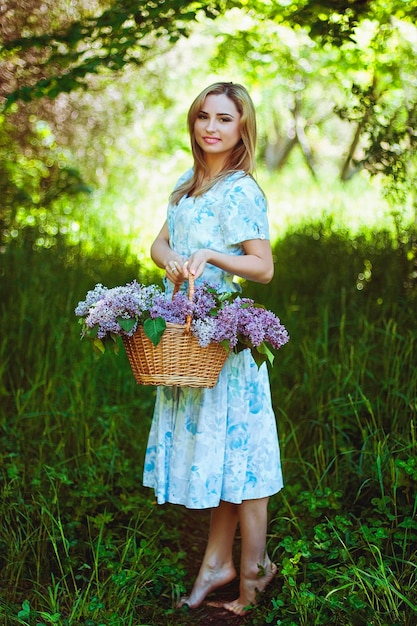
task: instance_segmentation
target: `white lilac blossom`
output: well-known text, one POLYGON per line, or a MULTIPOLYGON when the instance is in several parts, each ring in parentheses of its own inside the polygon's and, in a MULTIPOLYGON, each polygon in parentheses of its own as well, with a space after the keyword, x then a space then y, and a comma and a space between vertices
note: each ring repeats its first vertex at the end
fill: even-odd
POLYGON ((165 294, 157 285, 144 286, 134 281, 122 287, 107 288, 100 284, 88 292, 84 301, 78 303, 74 313, 81 318, 82 336, 90 337, 101 344, 110 337, 114 339, 115 335, 132 335, 142 324, 147 335, 147 324, 152 326, 149 320, 162 321, 160 334, 156 341, 162 336, 167 323, 185 324, 187 316, 192 316, 191 331, 203 348, 214 342, 220 343, 228 350, 238 351, 249 348, 258 364, 267 359, 272 363, 273 357, 267 345, 277 350, 289 341, 288 332, 274 313, 257 304, 253 300, 241 297, 235 293, 220 293, 216 287, 205 284, 196 286, 192 302, 182 291, 173 296, 165 294))
POLYGON ((108 288, 99 283, 95 286, 93 290, 88 291, 85 300, 79 302, 75 310, 75 314, 82 317, 88 314, 89 308, 103 297, 108 290, 108 288))
POLYGON ((209 317, 205 319, 197 319, 192 322, 191 328, 192 332, 196 337, 199 343, 202 347, 206 347, 213 342, 216 335, 217 321, 214 317, 209 317))

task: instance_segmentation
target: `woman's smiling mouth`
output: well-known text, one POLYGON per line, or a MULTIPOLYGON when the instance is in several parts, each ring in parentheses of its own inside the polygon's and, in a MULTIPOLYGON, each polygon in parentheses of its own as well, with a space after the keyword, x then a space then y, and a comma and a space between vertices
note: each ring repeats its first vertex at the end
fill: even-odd
POLYGON ((220 141, 220 139, 218 138, 207 136, 202 138, 204 139, 204 141, 209 144, 214 144, 220 141))

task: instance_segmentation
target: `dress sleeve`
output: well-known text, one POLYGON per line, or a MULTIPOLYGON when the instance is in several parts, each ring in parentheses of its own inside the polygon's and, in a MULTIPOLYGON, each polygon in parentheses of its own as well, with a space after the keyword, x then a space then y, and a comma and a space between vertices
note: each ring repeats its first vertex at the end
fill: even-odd
POLYGON ((220 212, 220 225, 225 243, 229 245, 234 245, 244 241, 255 239, 270 239, 267 213, 267 203, 264 195, 254 179, 249 176, 241 175, 235 178, 223 181, 222 206, 220 212))

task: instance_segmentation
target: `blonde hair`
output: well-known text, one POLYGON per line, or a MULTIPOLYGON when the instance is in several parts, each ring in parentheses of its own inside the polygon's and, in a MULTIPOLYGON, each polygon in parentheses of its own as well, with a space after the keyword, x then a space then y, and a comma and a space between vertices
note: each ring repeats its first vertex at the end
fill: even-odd
POLYGON ((241 171, 252 175, 255 169, 256 127, 256 116, 253 103, 245 87, 239 84, 228 82, 218 82, 207 87, 199 94, 191 105, 188 114, 188 126, 191 142, 191 146, 194 162, 194 169, 192 177, 175 189, 171 195, 170 199, 173 204, 177 204, 184 195, 195 196, 201 195, 223 178, 232 172, 241 171), (225 95, 233 101, 240 115, 240 129, 241 138, 232 151, 220 172, 215 177, 204 183, 207 176, 207 166, 204 159, 204 152, 196 141, 194 133, 194 125, 198 115, 203 108, 205 100, 208 95, 225 95))

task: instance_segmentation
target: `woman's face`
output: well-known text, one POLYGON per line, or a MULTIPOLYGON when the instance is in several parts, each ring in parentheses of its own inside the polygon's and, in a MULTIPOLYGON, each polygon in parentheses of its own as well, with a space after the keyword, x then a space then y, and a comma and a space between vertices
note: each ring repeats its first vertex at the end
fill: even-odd
POLYGON ((211 94, 206 97, 201 110, 198 113, 197 117, 194 123, 194 133, 196 142, 204 152, 207 157, 211 159, 218 157, 224 161, 236 145, 241 140, 240 125, 240 120, 241 116, 236 107, 235 102, 223 94, 211 94))

